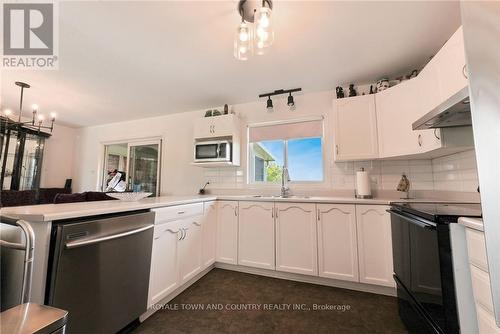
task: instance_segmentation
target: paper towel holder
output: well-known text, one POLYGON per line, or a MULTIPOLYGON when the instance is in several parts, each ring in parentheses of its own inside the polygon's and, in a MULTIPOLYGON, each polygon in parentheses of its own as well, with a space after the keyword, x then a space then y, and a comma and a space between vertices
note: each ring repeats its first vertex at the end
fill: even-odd
MULTIPOLYGON (((373 197, 373 195, 369 194, 371 195, 361 195, 357 194, 357 189, 355 189, 355 198, 358 199, 372 199, 373 197)), ((360 171, 364 171, 365 169, 362 167, 360 171)))

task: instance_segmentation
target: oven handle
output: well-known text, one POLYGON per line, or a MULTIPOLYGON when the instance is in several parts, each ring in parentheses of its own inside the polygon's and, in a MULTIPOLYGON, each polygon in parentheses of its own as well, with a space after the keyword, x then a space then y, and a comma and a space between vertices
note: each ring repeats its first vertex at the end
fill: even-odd
POLYGON ((417 226, 425 229, 434 230, 436 229, 436 224, 428 221, 424 221, 414 216, 408 216, 401 214, 394 210, 390 209, 385 211, 395 215, 417 226))

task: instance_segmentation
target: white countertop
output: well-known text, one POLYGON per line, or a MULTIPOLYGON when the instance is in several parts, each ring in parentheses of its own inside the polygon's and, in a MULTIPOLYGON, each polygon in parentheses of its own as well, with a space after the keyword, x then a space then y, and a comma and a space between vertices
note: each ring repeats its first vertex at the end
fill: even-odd
POLYGON ((301 196, 285 198, 267 196, 257 197, 254 195, 211 195, 199 196, 196 195, 192 196, 164 196, 149 198, 134 202, 130 202, 115 200, 106 201, 84 202, 61 204, 49 204, 1 208, 0 213, 3 215, 32 222, 43 221, 50 221, 114 213, 179 205, 193 203, 217 200, 254 201, 291 202, 312 203, 319 203, 371 205, 388 205, 393 202, 431 202, 436 203, 453 201, 441 201, 433 199, 409 199, 411 200, 381 198, 367 199, 358 199, 350 197, 305 197, 301 196))
POLYGON ((475 218, 461 217, 463 218, 459 218, 458 223, 466 227, 480 231, 484 232, 484 229, 483 220, 479 218, 475 218))

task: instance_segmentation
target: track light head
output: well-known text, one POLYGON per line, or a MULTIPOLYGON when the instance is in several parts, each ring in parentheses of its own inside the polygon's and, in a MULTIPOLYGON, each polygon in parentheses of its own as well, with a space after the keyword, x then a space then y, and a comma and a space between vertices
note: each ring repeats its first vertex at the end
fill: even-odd
POLYGON ((290 92, 287 100, 287 105, 291 108, 289 109, 294 110, 295 105, 294 100, 294 99, 291 93, 290 92))
POLYGON ((270 97, 271 96, 268 96, 267 103, 266 107, 269 112, 272 112, 273 110, 273 103, 270 97))

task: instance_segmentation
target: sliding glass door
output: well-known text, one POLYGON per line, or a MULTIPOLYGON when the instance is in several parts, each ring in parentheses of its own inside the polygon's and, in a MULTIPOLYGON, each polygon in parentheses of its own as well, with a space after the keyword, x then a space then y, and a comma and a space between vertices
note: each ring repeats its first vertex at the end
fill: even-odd
POLYGON ((128 188, 136 192, 150 192, 155 195, 158 194, 160 158, 160 141, 151 141, 149 142, 129 143, 128 148, 128 188))
POLYGON ((122 175, 122 179, 126 184, 127 191, 141 192, 151 192, 154 196, 158 196, 160 187, 161 147, 161 139, 154 140, 134 141, 105 145, 105 151, 102 190, 106 190, 113 176, 115 170, 122 175))

